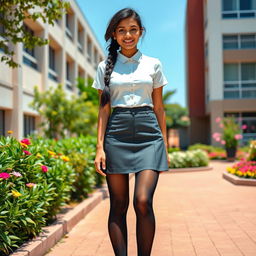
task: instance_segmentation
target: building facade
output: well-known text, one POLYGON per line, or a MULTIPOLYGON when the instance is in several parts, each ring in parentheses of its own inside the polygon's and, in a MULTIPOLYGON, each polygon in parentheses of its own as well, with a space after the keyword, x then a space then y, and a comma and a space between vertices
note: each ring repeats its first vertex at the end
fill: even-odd
MULTIPOLYGON (((35 49, 25 49, 21 43, 15 46, 10 45, 15 51, 14 60, 20 64, 19 68, 12 69, 3 63, 0 63, 0 135, 7 135, 7 130, 12 130, 15 137, 20 139, 34 132, 41 119, 37 112, 30 108, 29 104, 33 99, 33 89, 36 84, 42 93, 51 87, 57 87, 58 84, 62 84, 68 96, 79 93, 75 85, 77 77, 88 78, 93 78, 95 74, 98 63, 104 59, 104 52, 82 12, 77 4, 74 0, 70 0, 70 7, 67 13, 63 15, 62 19, 56 20, 54 26, 39 21, 25 20, 24 25, 29 32, 33 34, 44 38, 49 39, 49 44, 41 47, 35 47, 35 49)), ((0 49, 0 59, 3 54, 0 49)))
POLYGON ((214 141, 211 135, 215 132, 222 132, 215 121, 217 117, 234 116, 241 125, 246 125, 246 129, 243 130, 243 145, 249 140, 256 138, 256 0, 187 0, 186 25, 185 31, 186 37, 186 73, 187 103, 191 120, 191 125, 189 132, 190 144, 201 143, 216 145, 221 145, 214 141))

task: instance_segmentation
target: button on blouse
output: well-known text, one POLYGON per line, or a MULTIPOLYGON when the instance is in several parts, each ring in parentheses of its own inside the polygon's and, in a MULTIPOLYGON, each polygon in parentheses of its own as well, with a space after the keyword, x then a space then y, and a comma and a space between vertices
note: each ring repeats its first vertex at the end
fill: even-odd
MULTIPOLYGON (((163 86, 165 86, 168 82, 162 70, 162 65, 159 59, 147 56, 143 54, 138 50, 133 56, 129 58, 119 52, 118 53, 117 60, 113 71, 111 75, 109 87, 110 87, 110 101, 111 107, 130 107, 149 106, 153 107, 152 94, 153 89, 163 86)), ((105 86, 104 80, 104 76, 106 64, 106 60, 99 63, 94 81, 92 86, 93 88, 103 90, 105 86)))

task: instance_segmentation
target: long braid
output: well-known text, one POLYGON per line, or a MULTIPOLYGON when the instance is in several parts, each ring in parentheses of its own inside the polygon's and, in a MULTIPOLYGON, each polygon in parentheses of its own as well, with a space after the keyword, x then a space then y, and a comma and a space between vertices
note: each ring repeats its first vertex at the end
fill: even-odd
POLYGON ((117 59, 117 55, 118 55, 117 51, 119 48, 120 47, 116 40, 115 41, 112 37, 111 39, 111 42, 108 48, 109 53, 106 62, 106 66, 105 70, 104 79, 105 86, 103 92, 101 96, 101 106, 104 107, 110 100, 110 90, 109 86, 110 82, 110 78, 112 73, 117 59))

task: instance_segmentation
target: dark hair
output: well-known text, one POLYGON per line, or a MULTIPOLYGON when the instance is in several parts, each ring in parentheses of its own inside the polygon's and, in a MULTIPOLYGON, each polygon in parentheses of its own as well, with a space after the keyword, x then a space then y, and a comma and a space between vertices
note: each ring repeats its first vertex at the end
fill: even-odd
POLYGON ((109 45, 107 46, 108 52, 109 50, 108 56, 106 62, 106 66, 105 70, 104 79, 105 86, 103 92, 101 96, 101 100, 100 104, 102 107, 110 101, 110 87, 109 89, 110 78, 114 68, 114 66, 116 62, 118 53, 117 51, 120 47, 116 40, 113 37, 113 33, 116 29, 118 25, 122 20, 127 18, 132 17, 136 20, 140 28, 143 28, 142 25, 141 19, 137 12, 134 10, 130 8, 126 8, 119 10, 111 19, 106 30, 105 37, 106 42, 110 41, 109 45))

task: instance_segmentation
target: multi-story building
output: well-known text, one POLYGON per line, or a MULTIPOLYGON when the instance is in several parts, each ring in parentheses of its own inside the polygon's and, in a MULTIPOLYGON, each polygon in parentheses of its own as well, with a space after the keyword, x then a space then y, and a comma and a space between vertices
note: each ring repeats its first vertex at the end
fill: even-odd
MULTIPOLYGON (((41 120, 37 112, 30 108, 29 104, 33 99, 33 89, 36 84, 41 92, 51 87, 56 87, 59 83, 63 85, 68 95, 77 94, 78 91, 75 85, 77 77, 88 78, 93 78, 95 74, 98 63, 104 59, 104 52, 95 36, 84 15, 77 4, 74 0, 70 0, 70 7, 67 13, 63 15, 62 19, 56 20, 54 26, 44 23, 39 20, 35 22, 31 20, 25 20, 24 25, 30 33, 49 39, 50 44, 40 47, 35 47, 35 49, 25 49, 21 43, 15 46, 9 45, 14 48, 15 53, 14 57, 21 67, 13 69, 3 63, 0 63, 0 135, 6 135, 8 130, 12 130, 15 137, 19 139, 28 135, 36 130, 37 123, 41 120)), ((3 53, 0 51, 0 58, 3 53)))
POLYGON ((256 138, 256 0, 188 0, 186 14, 186 69, 187 103, 191 120, 191 125, 189 132, 190 144, 201 142, 202 143, 217 145, 211 135, 215 132, 221 132, 221 130, 215 121, 217 117, 234 116, 241 125, 246 125, 247 128, 243 130, 243 142, 256 138))

